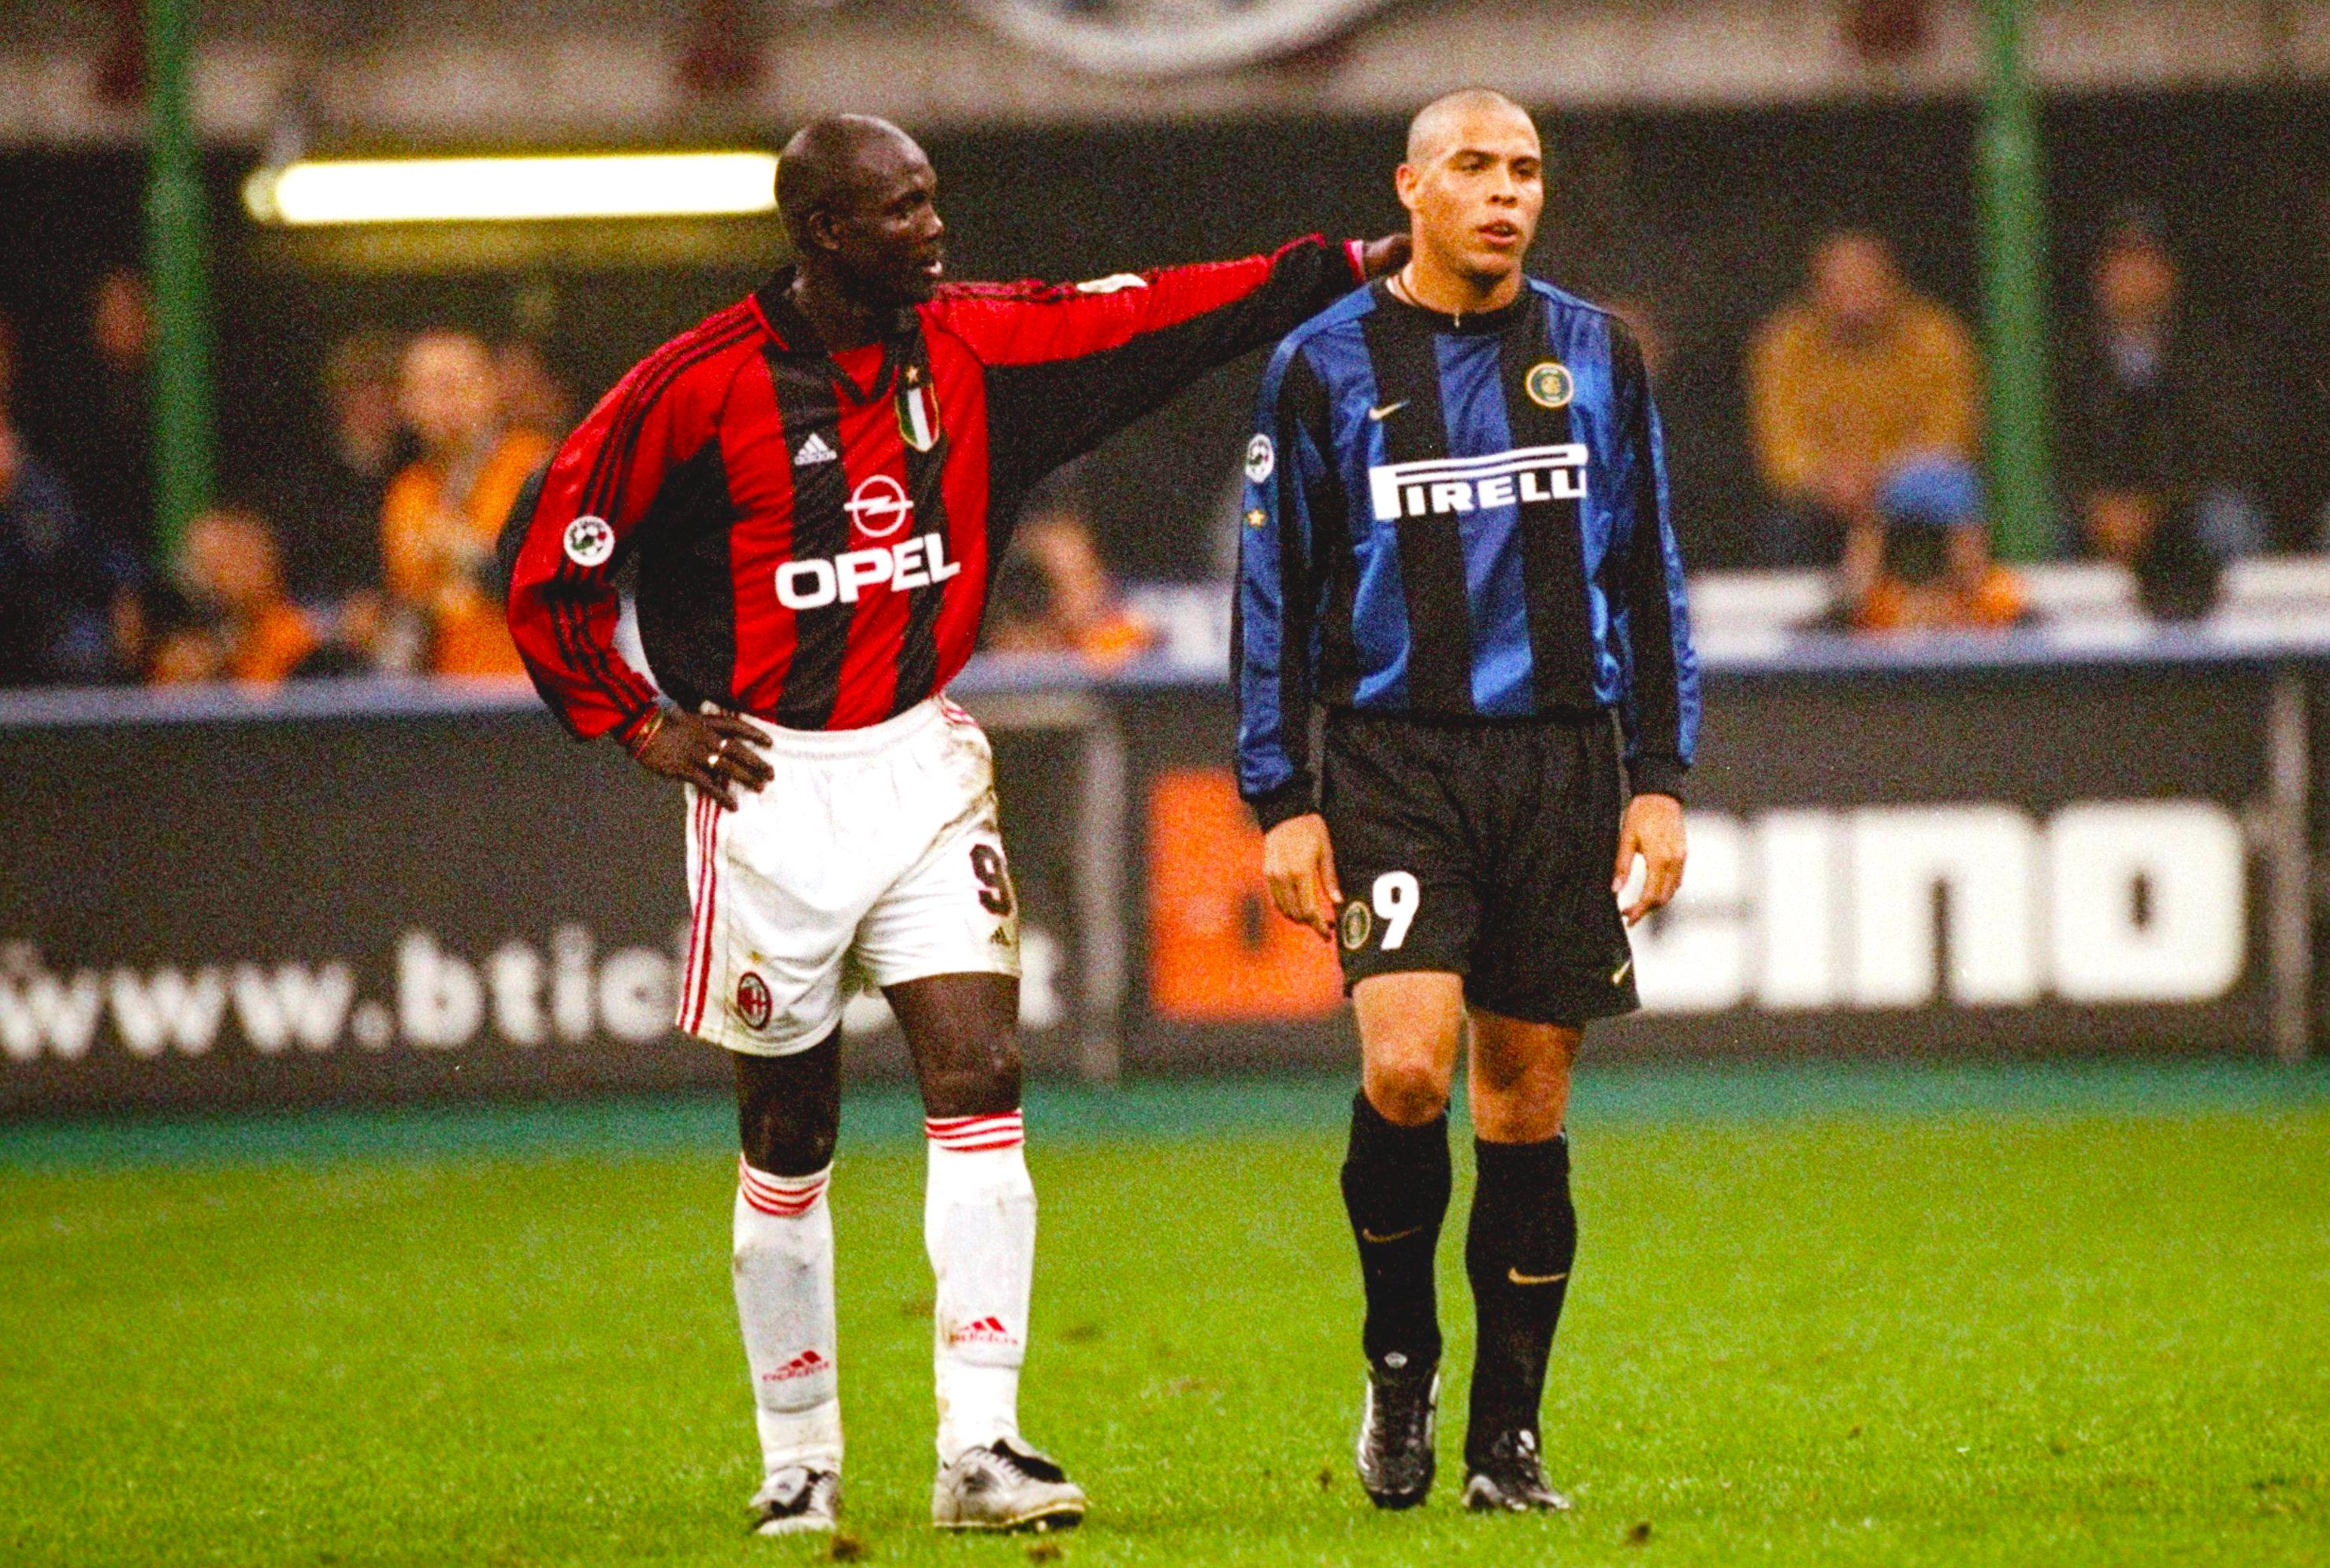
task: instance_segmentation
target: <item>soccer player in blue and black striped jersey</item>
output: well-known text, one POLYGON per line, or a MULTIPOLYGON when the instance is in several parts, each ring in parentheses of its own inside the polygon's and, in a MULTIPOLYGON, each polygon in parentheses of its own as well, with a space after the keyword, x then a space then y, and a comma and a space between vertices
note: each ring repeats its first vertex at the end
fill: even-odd
POLYGON ((1542 1472, 1537 1428, 1546 1366, 1577 1244, 1564 1117, 1583 1025, 1636 1006, 1625 927, 1673 895, 1685 859, 1681 788, 1692 754, 1700 701, 1655 413, 1639 349, 1615 317, 1522 272, 1544 199, 1539 138, 1527 114, 1498 94, 1473 90, 1438 100, 1416 116, 1396 184, 1412 219, 1413 261, 1299 327, 1271 361, 1248 452, 1236 647, 1241 790, 1265 827, 1265 874, 1279 911, 1339 943, 1365 1063, 1341 1179, 1366 1284, 1368 1387, 1357 1455, 1361 1480, 1379 1507, 1413 1507, 1429 1491, 1441 1346, 1432 1270, 1452 1182, 1445 1111, 1457 1053, 1470 1022, 1469 1096, 1479 1176, 1464 1252, 1479 1325, 1465 1450, 1467 1506, 1489 1511, 1566 1508, 1542 1472), (1310 742, 1313 705, 1326 710, 1317 764, 1310 742), (1641 887, 1619 907, 1639 858, 1641 887))

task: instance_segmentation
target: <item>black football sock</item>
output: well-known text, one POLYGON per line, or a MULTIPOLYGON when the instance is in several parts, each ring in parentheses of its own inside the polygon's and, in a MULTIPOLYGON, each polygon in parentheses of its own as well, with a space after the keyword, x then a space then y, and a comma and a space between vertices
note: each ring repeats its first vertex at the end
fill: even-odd
POLYGON ((1341 1186, 1358 1246, 1367 1303, 1363 1346, 1371 1366, 1391 1369, 1437 1363, 1442 1350, 1434 1275, 1436 1245, 1450 1196, 1452 1178, 1445 1113, 1421 1126, 1401 1127, 1382 1117, 1362 1093, 1356 1097, 1341 1186))
POLYGON ((1536 1431, 1547 1365, 1576 1252, 1577 1228, 1569 1180, 1569 1153, 1566 1136, 1535 1144, 1499 1144, 1476 1140, 1477 1182, 1465 1246, 1467 1270, 1474 1298, 1478 1328, 1466 1447, 1467 1461, 1477 1466, 1499 1433, 1518 1429, 1536 1431))

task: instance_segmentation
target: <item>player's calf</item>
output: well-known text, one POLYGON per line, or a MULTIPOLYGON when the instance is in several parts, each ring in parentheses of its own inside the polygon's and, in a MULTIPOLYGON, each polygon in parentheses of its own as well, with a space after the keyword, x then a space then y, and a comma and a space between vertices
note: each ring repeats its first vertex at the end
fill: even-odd
POLYGON ((781 1058, 737 1057, 737 1100, 744 1151, 733 1208, 732 1278, 750 1375, 765 1482, 753 1500, 754 1533, 781 1534, 831 1529, 838 1503, 843 1440, 838 1399, 832 1223, 828 1199, 838 1104, 838 1049, 830 1037, 818 1045, 781 1058))
POLYGON ((1087 1500, 1057 1463, 1026 1441, 1018 1433, 1016 1399, 1028 1329, 1037 1205, 1024 1156, 1022 1113, 1014 1110, 986 1114, 933 1115, 925 1120, 930 1151, 924 1236, 936 1279, 934 1370, 940 1418, 937 1443, 941 1464, 933 1488, 933 1521, 944 1530, 1064 1529, 1082 1521, 1087 1500))
POLYGON ((1387 1119, 1365 1092, 1356 1097, 1341 1185, 1358 1250, 1368 1305, 1362 1337, 1369 1377, 1355 1459, 1361 1484, 1378 1507, 1403 1508, 1420 1503, 1428 1493, 1435 1473, 1434 1440, 1441 1341, 1434 1278, 1434 1259, 1452 1185, 1445 1113, 1418 1126, 1400 1126, 1387 1119))
POLYGON ((1577 1251, 1577 1222, 1570 1191, 1568 1143, 1564 1136, 1532 1143, 1512 1144, 1476 1139, 1477 1181, 1466 1241, 1466 1270, 1474 1297, 1477 1329, 1466 1450, 1469 1474, 1491 1477, 1492 1496, 1536 1496, 1542 1481, 1532 1482, 1538 1422, 1548 1364, 1577 1251))
POLYGON ((1469 1510, 1489 1512, 1567 1511, 1570 1499, 1548 1485, 1542 1472, 1536 1424, 1547 1364, 1577 1250, 1577 1216, 1570 1192, 1568 1144, 1558 1135, 1535 1142, 1476 1142, 1479 1177, 1467 1242, 1467 1270, 1475 1296, 1478 1328, 1464 1498, 1469 1510))
POLYGON ((731 1271, 749 1365, 766 1483, 753 1499, 757 1534, 830 1528, 838 1502, 838 1472, 844 1449, 838 1389, 830 1212, 826 1200, 829 1169, 800 1178, 772 1175, 742 1163, 734 1207, 731 1271))

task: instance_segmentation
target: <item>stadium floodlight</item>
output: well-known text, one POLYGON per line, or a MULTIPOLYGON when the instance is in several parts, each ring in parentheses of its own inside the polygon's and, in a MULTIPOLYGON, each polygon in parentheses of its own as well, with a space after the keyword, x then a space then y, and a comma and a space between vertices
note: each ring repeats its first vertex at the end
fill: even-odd
POLYGON ((254 172, 242 187, 246 209, 260 222, 293 226, 750 215, 773 211, 776 156, 762 151, 692 152, 304 161, 254 172))

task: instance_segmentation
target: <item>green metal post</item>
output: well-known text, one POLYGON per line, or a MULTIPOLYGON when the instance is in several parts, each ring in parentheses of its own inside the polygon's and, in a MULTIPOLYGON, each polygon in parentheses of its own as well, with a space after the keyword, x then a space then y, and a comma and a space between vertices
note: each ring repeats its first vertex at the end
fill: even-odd
POLYGON ((189 86, 193 0, 147 0, 150 151, 147 220, 147 266, 156 305, 157 334, 153 364, 153 421, 156 545, 166 554, 174 549, 188 520, 210 502, 213 480, 214 439, 205 229, 206 202, 200 174, 198 140, 191 118, 189 86))
POLYGON ((2037 111, 2022 52, 2022 24, 2029 0, 1984 0, 1989 58, 1977 159, 1978 203, 1982 217, 1987 337, 1991 509, 1998 553, 2009 559, 2032 560, 2049 553, 2056 536, 2049 461, 2049 401, 2046 233, 2037 111))

